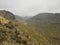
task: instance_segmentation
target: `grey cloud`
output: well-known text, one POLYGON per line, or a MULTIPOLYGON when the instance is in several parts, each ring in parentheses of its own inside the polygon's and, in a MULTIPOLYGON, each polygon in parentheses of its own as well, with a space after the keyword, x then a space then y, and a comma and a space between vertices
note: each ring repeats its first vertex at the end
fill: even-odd
POLYGON ((14 14, 21 15, 29 15, 27 16, 31 15, 30 16, 37 14, 35 13, 48 12, 60 12, 60 0, 0 0, 0 9, 3 9, 8 10, 14 13, 14 14))

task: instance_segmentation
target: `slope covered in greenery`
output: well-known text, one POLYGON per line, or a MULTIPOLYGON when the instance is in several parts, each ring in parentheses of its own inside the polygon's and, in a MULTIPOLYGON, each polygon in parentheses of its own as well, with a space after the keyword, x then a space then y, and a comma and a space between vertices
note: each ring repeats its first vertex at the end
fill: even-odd
POLYGON ((5 10, 1 11, 0 12, 0 45, 38 45, 31 36, 28 32, 25 32, 29 29, 24 28, 27 26, 24 26, 24 23, 26 22, 21 23, 23 22, 19 22, 16 20, 14 15, 8 11, 3 11, 5 10))
POLYGON ((0 45, 60 45, 60 14, 58 13, 53 14, 55 13, 45 13, 37 14, 37 15, 30 18, 26 21, 27 20, 16 20, 15 16, 13 16, 15 15, 11 13, 11 12, 3 10, 4 11, 0 11, 0 45))
POLYGON ((14 20, 15 18, 14 14, 8 11, 2 10, 0 10, 0 16, 2 16, 6 18, 7 19, 9 19, 14 20))
POLYGON ((28 21, 29 25, 28 23, 29 27, 30 27, 32 28, 30 29, 36 28, 33 30, 37 33, 38 37, 36 38, 40 43, 41 45, 60 45, 60 14, 58 13, 40 13, 42 14, 37 14, 37 15, 29 19, 28 21), (32 26, 33 27, 31 27, 31 26, 32 26), (42 43, 43 44, 41 44, 41 43, 42 43))

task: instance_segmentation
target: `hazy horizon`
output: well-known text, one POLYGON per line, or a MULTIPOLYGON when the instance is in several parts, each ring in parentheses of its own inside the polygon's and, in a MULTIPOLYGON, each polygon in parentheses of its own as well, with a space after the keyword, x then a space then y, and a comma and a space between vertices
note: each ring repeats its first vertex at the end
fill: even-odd
POLYGON ((32 16, 38 13, 43 13, 47 12, 52 13, 60 13, 60 0, 0 0, 0 9, 7 10, 17 15, 22 16, 32 16))

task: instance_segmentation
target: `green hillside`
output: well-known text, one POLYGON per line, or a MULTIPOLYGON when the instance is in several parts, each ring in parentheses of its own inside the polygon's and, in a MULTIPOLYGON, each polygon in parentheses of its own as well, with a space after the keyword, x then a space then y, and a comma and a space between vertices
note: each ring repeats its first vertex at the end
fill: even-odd
POLYGON ((8 19, 14 20, 15 18, 14 14, 8 11, 2 10, 0 10, 0 16, 2 16, 8 19))
POLYGON ((34 27, 35 29, 34 31, 37 33, 38 36, 40 37, 37 37, 38 40, 39 40, 40 43, 42 43, 42 45, 60 45, 60 14, 59 13, 55 13, 55 14, 54 13, 41 13, 41 14, 37 14, 36 16, 33 17, 28 20, 28 23, 31 23, 29 25, 31 27, 31 29, 34 27), (32 27, 31 27, 32 26, 32 27))
POLYGON ((15 15, 8 11, 3 10, 1 11, 0 12, 0 45, 60 45, 60 14, 58 13, 45 13, 37 14, 37 15, 32 17, 27 20, 19 20, 15 18, 15 15))
POLYGON ((0 45, 38 45, 36 41, 35 43, 35 39, 32 37, 31 36, 28 32, 25 31, 29 30, 25 28, 27 27, 24 25, 25 22, 22 23, 22 21, 18 22, 20 21, 17 21, 14 15, 15 14, 12 14, 8 11, 3 11, 5 10, 1 11, 0 12, 0 45))

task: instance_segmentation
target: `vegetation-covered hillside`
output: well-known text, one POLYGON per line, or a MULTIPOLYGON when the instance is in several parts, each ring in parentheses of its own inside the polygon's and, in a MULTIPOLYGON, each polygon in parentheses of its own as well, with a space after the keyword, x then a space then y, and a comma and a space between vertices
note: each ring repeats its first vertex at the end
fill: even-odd
POLYGON ((34 26, 35 30, 34 30, 37 34, 38 35, 37 40, 39 40, 40 43, 42 43, 42 45, 60 45, 60 13, 40 13, 42 14, 37 14, 37 15, 29 19, 28 22, 30 23, 29 26, 33 26, 31 28, 31 30, 34 26))
POLYGON ((15 18, 14 14, 8 11, 2 10, 0 10, 0 16, 2 16, 6 18, 7 19, 9 19, 14 20, 15 18))
POLYGON ((23 23, 17 21, 15 18, 14 14, 13 14, 8 11, 3 11, 5 10, 1 11, 0 12, 0 45, 33 45, 37 44, 31 36, 24 30, 27 30, 23 28, 25 28, 23 23))
POLYGON ((15 18, 14 14, 12 14, 12 13, 8 11, 3 10, 1 11, 0 12, 0 45, 60 45, 60 14, 58 13, 53 14, 55 13, 42 13, 32 17, 27 20, 19 20, 15 18))

